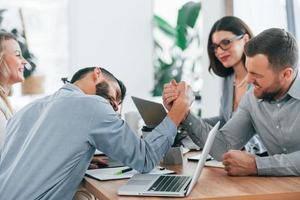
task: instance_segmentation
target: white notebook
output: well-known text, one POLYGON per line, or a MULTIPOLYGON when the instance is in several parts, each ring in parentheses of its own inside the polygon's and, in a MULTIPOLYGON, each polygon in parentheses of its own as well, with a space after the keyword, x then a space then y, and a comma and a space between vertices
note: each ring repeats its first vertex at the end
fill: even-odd
MULTIPOLYGON (((118 172, 121 170, 128 168, 129 167, 118 167, 114 168, 104 168, 89 170, 86 171, 86 175, 90 177, 94 178, 98 180, 110 180, 123 179, 130 178, 136 174, 139 174, 139 172, 135 170, 132 170, 128 172, 121 174, 116 174, 116 172, 118 172)), ((159 167, 156 167, 151 171, 147 174, 160 174, 158 175, 165 174, 171 174, 175 173, 174 171, 166 169, 163 167, 157 166, 159 167)))

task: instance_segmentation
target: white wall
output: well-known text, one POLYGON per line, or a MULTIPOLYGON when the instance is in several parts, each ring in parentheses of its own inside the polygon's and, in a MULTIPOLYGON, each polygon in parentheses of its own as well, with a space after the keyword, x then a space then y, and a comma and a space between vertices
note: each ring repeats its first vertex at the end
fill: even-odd
POLYGON ((202 95, 202 117, 210 117, 215 116, 219 114, 220 98, 221 83, 220 78, 215 75, 210 74, 208 71, 208 66, 209 62, 206 48, 207 46, 207 42, 209 33, 212 26, 216 21, 225 15, 225 0, 202 0, 202 7, 201 11, 203 12, 203 33, 204 51, 202 62, 202 66, 204 67, 203 74, 203 89, 201 93, 202 95))
MULTIPOLYGON (((151 98, 150 92, 153 86, 153 77, 152 54, 153 50, 152 29, 152 1, 146 1, 135 0, 125 1, 118 1, 114 0, 108 1, 90 0, 84 1, 76 0, 72 0, 69 7, 70 29, 70 74, 72 74, 81 67, 97 65, 104 66, 113 73, 125 83, 128 89, 128 95, 125 102, 125 111, 135 109, 131 102, 129 95, 133 95, 147 98, 151 98)), ((204 84, 202 93, 203 99, 202 104, 203 116, 208 117, 218 114, 220 97, 220 85, 219 78, 210 74, 207 72, 208 60, 206 50, 204 52, 202 65, 204 68, 204 84)), ((206 46, 209 31, 213 23, 225 14, 224 0, 202 0, 202 10, 204 17, 203 37, 204 47, 206 46)))
POLYGON ((129 0, 125 1, 109 0, 111 1, 91 0, 69 0, 70 40, 70 75, 80 68, 90 66, 101 66, 109 70, 118 78, 124 82, 127 87, 128 91, 124 107, 127 110, 131 110, 134 108, 129 97, 132 95, 148 98, 151 96, 151 90, 153 86, 153 77, 152 54, 153 50, 152 29, 152 1, 129 0))
POLYGON ((254 33, 256 35, 266 29, 275 27, 287 29, 287 21, 285 5, 285 0, 252 0, 248 2, 246 1, 234 0, 234 15, 240 18, 248 24, 251 29, 254 33))

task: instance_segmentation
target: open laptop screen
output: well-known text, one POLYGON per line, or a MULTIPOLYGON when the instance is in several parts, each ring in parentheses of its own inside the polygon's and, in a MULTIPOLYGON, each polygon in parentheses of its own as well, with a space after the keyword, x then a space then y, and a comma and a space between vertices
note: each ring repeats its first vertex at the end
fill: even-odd
POLYGON ((147 127, 151 128, 155 128, 158 124, 160 124, 167 114, 162 104, 150 101, 132 96, 132 99, 138 110, 147 127))

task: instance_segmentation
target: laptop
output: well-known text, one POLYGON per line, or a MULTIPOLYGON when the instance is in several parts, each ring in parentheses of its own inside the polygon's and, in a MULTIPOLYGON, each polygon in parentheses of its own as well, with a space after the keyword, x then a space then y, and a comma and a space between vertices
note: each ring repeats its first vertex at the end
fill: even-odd
POLYGON ((180 175, 160 175, 140 174, 134 175, 125 185, 121 186, 118 190, 118 195, 149 196, 174 197, 181 197, 188 196, 197 182, 201 173, 208 155, 210 151, 216 135, 220 122, 218 122, 210 131, 206 142, 203 149, 201 158, 198 162, 196 170, 194 172, 193 177, 180 175))
POLYGON ((167 114, 162 104, 150 101, 132 96, 132 99, 140 114, 145 123, 145 125, 149 128, 154 128, 163 121, 167 114))

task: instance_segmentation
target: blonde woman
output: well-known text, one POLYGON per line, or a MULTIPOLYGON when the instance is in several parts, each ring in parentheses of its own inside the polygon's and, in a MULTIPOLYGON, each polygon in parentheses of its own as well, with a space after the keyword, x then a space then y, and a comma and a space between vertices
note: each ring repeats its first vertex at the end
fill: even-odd
POLYGON ((0 31, 0 149, 1 151, 4 140, 6 123, 7 123, 8 119, 12 117, 13 110, 7 97, 12 85, 19 82, 22 82, 24 79, 23 73, 25 65, 27 62, 22 56, 21 50, 19 45, 15 37, 11 34, 6 32, 0 31))

